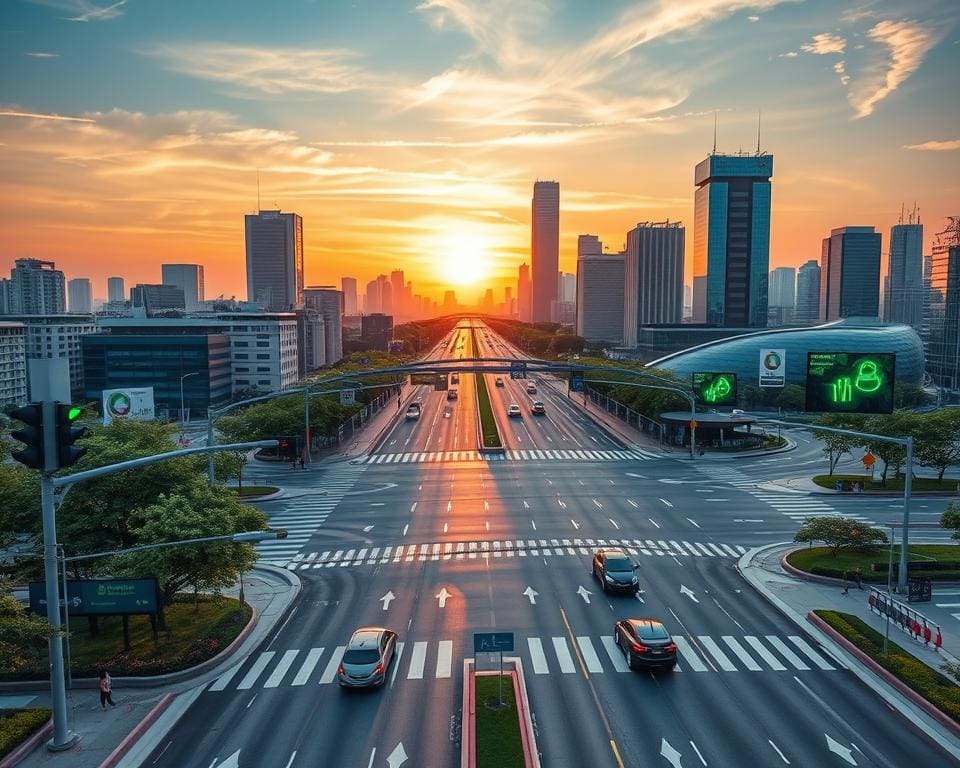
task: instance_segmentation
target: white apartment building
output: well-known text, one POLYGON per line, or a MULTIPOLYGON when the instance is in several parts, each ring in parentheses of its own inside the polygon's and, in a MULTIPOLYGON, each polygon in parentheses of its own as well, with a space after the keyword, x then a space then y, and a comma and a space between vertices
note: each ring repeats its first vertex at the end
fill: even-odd
POLYGON ((0 322, 0 406, 18 406, 26 403, 28 397, 25 346, 25 329, 23 324, 18 322, 0 322))
POLYGON ((230 339, 233 391, 237 391, 253 387, 265 391, 278 391, 296 385, 298 376, 297 318, 295 313, 218 313, 216 319, 230 339))
POLYGON ((67 358, 69 367, 71 392, 76 392, 83 389, 82 335, 97 331, 93 316, 73 314, 50 314, 48 315, 24 315, 6 316, 5 320, 23 324, 25 332, 25 359, 48 359, 67 358))

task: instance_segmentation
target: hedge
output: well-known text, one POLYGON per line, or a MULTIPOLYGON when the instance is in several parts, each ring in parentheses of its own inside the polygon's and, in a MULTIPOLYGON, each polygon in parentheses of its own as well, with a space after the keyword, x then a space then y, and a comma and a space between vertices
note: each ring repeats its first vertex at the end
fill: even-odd
MULTIPOLYGON (((484 374, 477 372, 474 376, 476 383, 476 392, 481 428, 483 448, 501 448, 502 445, 487 388, 484 374)), ((474 332, 471 328, 471 336, 474 353, 477 348, 474 332)))
POLYGON ((894 642, 888 643, 889 655, 883 656, 883 635, 854 615, 828 610, 815 610, 818 616, 877 663, 954 720, 960 724, 960 686, 910 654, 894 642))
POLYGON ((18 710, 0 711, 0 758, 4 757, 15 749, 24 741, 43 726, 51 718, 51 710, 41 708, 18 710))

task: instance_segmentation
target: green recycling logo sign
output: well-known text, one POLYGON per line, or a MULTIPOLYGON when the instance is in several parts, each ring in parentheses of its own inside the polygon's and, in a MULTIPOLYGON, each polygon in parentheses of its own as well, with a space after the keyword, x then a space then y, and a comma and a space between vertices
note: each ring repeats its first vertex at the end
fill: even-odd
POLYGON ((106 407, 111 417, 118 418, 123 418, 127 416, 131 409, 131 399, 127 393, 123 392, 114 392, 107 398, 106 407))

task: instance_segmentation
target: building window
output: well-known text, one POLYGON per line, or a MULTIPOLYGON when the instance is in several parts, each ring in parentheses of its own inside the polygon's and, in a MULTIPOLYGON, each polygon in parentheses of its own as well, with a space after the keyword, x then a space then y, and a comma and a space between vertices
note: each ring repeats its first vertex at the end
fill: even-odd
POLYGON ((266 380, 259 380, 258 384, 263 385, 270 386, 272 382, 268 379, 266 380))
POLYGON ((258 354, 257 356, 257 360, 268 360, 270 359, 270 355, 268 354, 258 354))
POLYGON ((249 359, 249 355, 247 354, 241 354, 239 353, 234 356, 236 360, 245 360, 249 359))
POLYGON ((234 345, 234 346, 239 347, 248 347, 249 343, 245 341, 236 341, 234 345))
POLYGON ((270 373, 272 369, 268 366, 260 366, 257 368, 257 372, 264 373, 270 373))
POLYGON ((268 347, 270 346, 270 342, 266 342, 258 341, 257 343, 257 347, 264 348, 264 347, 268 347))

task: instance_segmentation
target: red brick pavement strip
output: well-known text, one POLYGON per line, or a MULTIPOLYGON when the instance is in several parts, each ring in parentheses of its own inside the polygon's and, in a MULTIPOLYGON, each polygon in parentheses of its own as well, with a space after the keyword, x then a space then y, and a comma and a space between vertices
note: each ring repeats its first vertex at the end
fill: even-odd
POLYGON ((114 768, 143 735, 157 720, 176 698, 176 694, 166 694, 121 742, 101 764, 100 768, 114 768))

